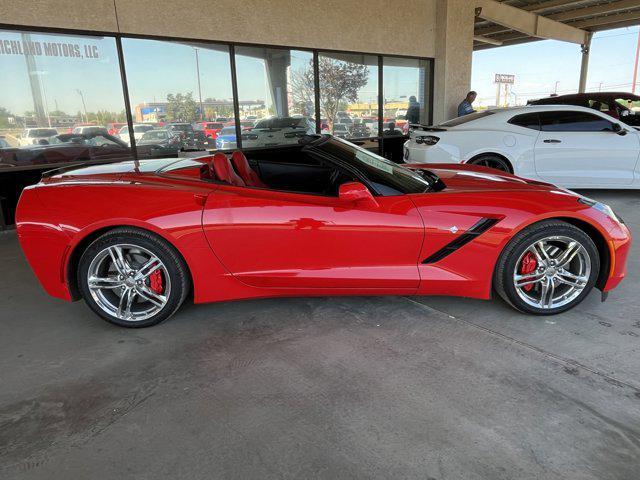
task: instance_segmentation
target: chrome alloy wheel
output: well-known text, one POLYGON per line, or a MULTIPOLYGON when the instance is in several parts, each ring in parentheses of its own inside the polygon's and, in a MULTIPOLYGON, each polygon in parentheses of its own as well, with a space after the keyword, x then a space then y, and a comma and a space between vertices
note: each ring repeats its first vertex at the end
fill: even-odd
POLYGON ((513 274, 513 280, 516 292, 523 301, 536 308, 545 309, 553 309, 561 307, 572 301, 582 293, 588 283, 591 272, 591 260, 589 254, 582 244, 571 238, 564 236, 550 236, 537 241, 524 250, 517 261, 513 274))
POLYGON ((101 251, 94 257, 89 266, 87 276, 87 284, 92 297, 100 308, 108 314, 126 321, 142 321, 155 315, 163 309, 167 303, 171 290, 171 284, 169 274, 166 267, 159 258, 145 248, 130 244, 116 244, 108 247, 101 251))

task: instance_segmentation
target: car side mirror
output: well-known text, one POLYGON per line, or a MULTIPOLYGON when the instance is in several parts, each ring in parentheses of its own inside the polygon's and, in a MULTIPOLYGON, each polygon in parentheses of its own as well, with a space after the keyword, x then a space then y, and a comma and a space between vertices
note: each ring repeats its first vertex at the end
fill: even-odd
POLYGON ((619 135, 623 136, 627 134, 627 132, 620 124, 616 123, 612 124, 613 132, 617 133, 619 135))
POLYGON ((368 188, 360 182, 347 182, 339 186, 339 199, 346 202, 354 203, 371 206, 378 206, 378 204, 368 188))

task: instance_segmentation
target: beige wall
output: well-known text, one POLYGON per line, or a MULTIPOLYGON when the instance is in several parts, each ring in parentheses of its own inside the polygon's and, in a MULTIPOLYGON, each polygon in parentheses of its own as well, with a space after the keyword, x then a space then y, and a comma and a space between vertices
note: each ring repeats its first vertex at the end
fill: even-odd
POLYGON ((386 54, 435 57, 434 120, 439 122, 455 114, 455 108, 469 88, 473 39, 474 2, 467 0, 404 0, 395 3, 388 0, 218 0, 94 0, 83 2, 72 0, 2 0, 2 23, 9 24, 188 38, 278 45, 386 54))
POLYGON ((435 0, 403 0, 401 11, 389 9, 392 3, 387 0, 218 0, 94 0, 87 2, 72 0, 2 0, 2 23, 35 26, 64 28, 227 41, 268 44, 366 52, 433 57, 435 52, 434 36, 435 0), (383 35, 378 34, 381 24, 387 33, 383 35))

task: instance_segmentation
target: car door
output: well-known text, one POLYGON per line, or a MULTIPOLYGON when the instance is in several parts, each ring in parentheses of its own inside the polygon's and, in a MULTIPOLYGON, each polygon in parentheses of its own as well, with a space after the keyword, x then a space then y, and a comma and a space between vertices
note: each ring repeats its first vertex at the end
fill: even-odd
POLYGON ((415 291, 420 283, 417 264, 424 233, 422 221, 412 201, 405 195, 375 197, 376 205, 364 205, 346 202, 339 197, 223 185, 207 198, 203 214, 203 227, 211 247, 224 266, 242 282, 256 287, 338 289, 393 289, 399 293, 415 291))
POLYGON ((630 128, 621 125, 621 132, 615 132, 617 123, 607 116, 583 111, 569 110, 540 112, 541 132, 536 142, 534 151, 536 172, 545 181, 574 187, 607 186, 612 187, 631 184, 634 177, 634 171, 640 149, 638 134, 630 128))

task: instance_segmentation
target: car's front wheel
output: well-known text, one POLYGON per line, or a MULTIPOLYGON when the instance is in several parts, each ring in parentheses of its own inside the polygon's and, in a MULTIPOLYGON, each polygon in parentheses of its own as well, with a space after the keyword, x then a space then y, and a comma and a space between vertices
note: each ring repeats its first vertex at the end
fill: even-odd
POLYGON ((131 228, 118 228, 105 233, 93 242, 84 252, 79 262, 78 275, 78 284, 85 301, 93 311, 111 323, 127 327, 144 327, 154 325, 166 319, 176 311, 185 299, 189 289, 189 277, 185 263, 176 251, 165 241, 145 231, 131 228))
POLYGON ((506 247, 501 255, 496 268, 494 282, 495 289, 504 300, 522 312, 543 315, 555 314, 568 310, 582 301, 593 287, 598 276, 600 265, 599 253, 592 239, 582 230, 575 226, 562 221, 551 220, 532 225, 515 236, 506 247))

